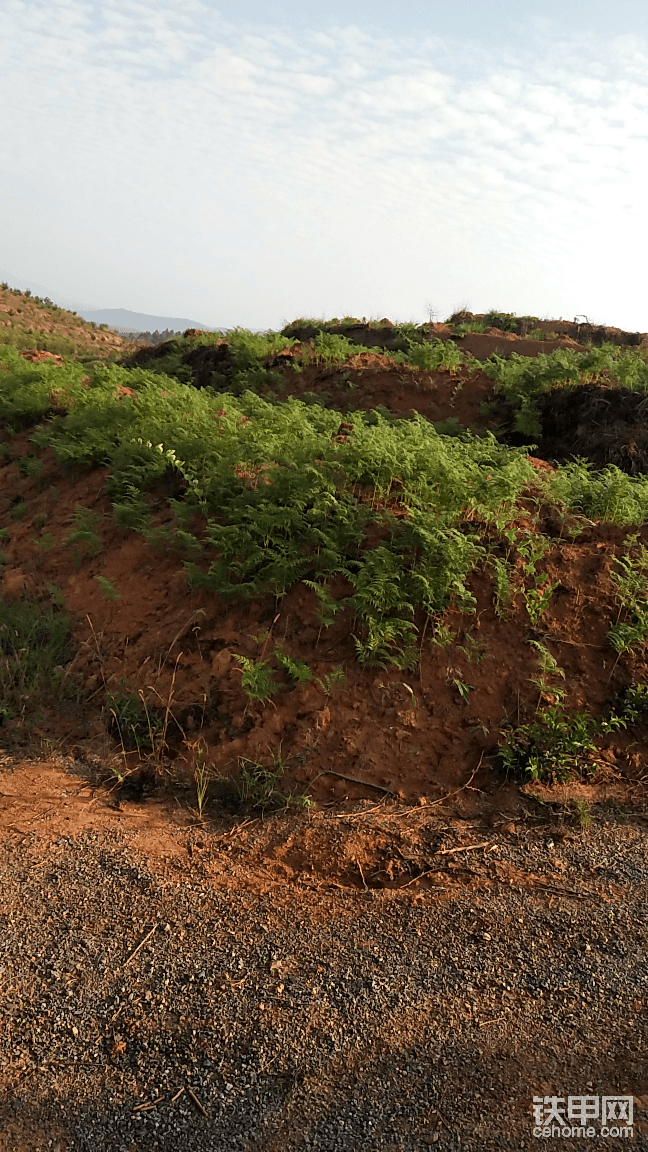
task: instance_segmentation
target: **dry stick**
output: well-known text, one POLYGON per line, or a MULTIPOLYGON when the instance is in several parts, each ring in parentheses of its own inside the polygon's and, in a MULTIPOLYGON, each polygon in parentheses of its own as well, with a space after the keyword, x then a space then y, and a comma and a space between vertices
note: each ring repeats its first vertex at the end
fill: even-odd
POLYGON ((355 813, 330 814, 327 819, 334 820, 341 820, 345 819, 350 820, 358 820, 382 809, 384 804, 384 800, 381 800, 378 804, 371 808, 355 813))
POLYGON ((331 770, 323 770, 319 775, 330 775, 361 786, 372 788, 392 796, 398 795, 390 789, 372 782, 353 777, 331 770))
POLYGON ((153 935, 157 930, 159 926, 157 923, 147 934, 137 946, 124 963, 124 968, 126 968, 139 952, 144 945, 153 935))
POLYGON ((187 1092, 195 1104, 202 1114, 206 1117, 208 1116, 207 1112, 191 1088, 187 1085, 187 1092))
POLYGON ((484 756, 484 752, 482 751, 479 762, 466 783, 456 790, 436 800, 424 805, 418 805, 410 809, 405 815, 410 815, 413 813, 424 811, 434 806, 441 804, 465 790, 469 789, 472 782, 481 767, 484 756))
POLYGON ((362 881, 364 889, 367 890, 368 888, 365 878, 363 870, 359 860, 356 860, 356 862, 362 881))
POLYGON ((457 847, 438 851, 433 854, 433 858, 440 856, 454 854, 459 852, 477 850, 482 848, 485 849, 491 847, 496 841, 490 841, 477 844, 457 847))
POLYGON ((171 1098, 170 1103, 175 1103, 182 1095, 185 1091, 184 1085, 176 1094, 176 1095, 171 1098))
POLYGON ((96 633, 90 616, 86 613, 86 619, 87 619, 91 629, 96 648, 100 666, 100 672, 104 689, 108 688, 107 687, 104 671, 104 665, 100 650, 96 633))
POLYGON ((164 663, 168 658, 172 649, 178 640, 184 637, 188 628, 196 619, 201 614, 206 617, 206 613, 205 609, 200 608, 194 611, 187 622, 179 631, 171 643, 164 658, 164 663))

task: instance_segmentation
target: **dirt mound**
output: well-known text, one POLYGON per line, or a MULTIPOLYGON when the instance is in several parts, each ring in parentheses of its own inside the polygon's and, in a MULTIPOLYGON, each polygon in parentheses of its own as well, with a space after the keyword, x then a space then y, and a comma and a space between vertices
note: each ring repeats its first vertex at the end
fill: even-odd
POLYGON ((491 328, 482 333, 475 332, 453 337, 459 348, 479 360, 485 360, 494 355, 506 358, 514 354, 526 357, 535 357, 541 354, 548 354, 559 349, 567 349, 578 352, 586 352, 587 348, 583 344, 579 344, 569 337, 548 338, 544 340, 520 337, 512 333, 501 331, 496 328, 491 328))
POLYGON ((542 436, 539 449, 541 455, 554 460, 566 460, 574 456, 586 457, 597 469, 612 464, 632 476, 648 472, 648 399, 643 394, 627 389, 593 384, 552 390, 538 397, 536 402, 542 423, 542 436))
POLYGON ((47 360, 52 360, 57 364, 63 364, 64 360, 62 356, 43 350, 30 349, 22 352, 19 354, 25 359, 32 362, 41 362, 47 360))

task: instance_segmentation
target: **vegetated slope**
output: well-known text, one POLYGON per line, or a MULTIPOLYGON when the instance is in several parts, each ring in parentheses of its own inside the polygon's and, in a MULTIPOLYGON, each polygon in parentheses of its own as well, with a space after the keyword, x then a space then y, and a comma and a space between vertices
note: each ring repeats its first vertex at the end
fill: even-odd
POLYGON ((642 347, 561 348, 535 357, 475 359, 423 329, 410 330, 405 349, 361 351, 340 334, 320 331, 311 339, 237 331, 224 339, 195 332, 132 356, 124 365, 27 364, 10 347, 1 352, 3 619, 2 703, 5 732, 13 737, 66 725, 71 741, 113 738, 129 769, 140 752, 183 773, 220 778, 211 788, 261 805, 277 803, 282 786, 317 797, 366 794, 365 788, 336 774, 409 796, 430 795, 464 782, 479 766, 483 798, 504 770, 522 783, 590 777, 607 760, 633 780, 646 773, 638 742, 646 718, 648 478, 609 467, 598 474, 577 460, 557 466, 529 455, 529 445, 504 443, 542 418, 544 398, 602 381, 609 392, 643 393, 646 364, 642 347), (23 704, 39 683, 40 715, 23 704), (44 659, 50 660, 49 698, 41 680, 44 659))
POLYGON ((84 357, 89 356, 107 358, 125 354, 130 345, 124 338, 116 334, 83 319, 75 313, 59 307, 49 300, 34 296, 28 291, 22 292, 3 283, 0 287, 0 345, 11 346, 21 351, 45 351, 55 355, 84 357))

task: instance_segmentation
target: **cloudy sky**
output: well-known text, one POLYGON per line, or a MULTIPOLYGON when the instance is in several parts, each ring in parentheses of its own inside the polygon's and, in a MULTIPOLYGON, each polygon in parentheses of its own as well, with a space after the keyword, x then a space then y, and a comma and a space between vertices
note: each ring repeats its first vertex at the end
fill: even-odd
POLYGON ((646 203, 648 199, 648 5, 645 0, 492 0, 322 0, 318 5, 286 0, 1 0, 0 16, 0 274, 16 286, 46 291, 59 302, 189 317, 212 326, 276 327, 298 315, 442 318, 460 306, 573 318, 575 314, 633 329, 648 330, 646 203))

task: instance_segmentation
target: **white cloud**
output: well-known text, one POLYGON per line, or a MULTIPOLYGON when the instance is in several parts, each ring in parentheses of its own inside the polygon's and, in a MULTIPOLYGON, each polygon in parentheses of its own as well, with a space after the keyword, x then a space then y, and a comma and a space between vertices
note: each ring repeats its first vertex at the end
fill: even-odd
POLYGON ((628 37, 595 51, 591 44, 558 44, 548 60, 458 51, 438 39, 400 41, 352 28, 307 32, 228 23, 203 0, 163 5, 145 0, 53 0, 45 5, 8 0, 0 16, 0 105, 3 109, 0 204, 5 218, 15 223, 2 262, 72 295, 143 310, 194 315, 208 323, 274 324, 296 312, 422 315, 431 296, 441 312, 461 302, 544 314, 586 312, 615 323, 648 328, 642 302, 643 220, 648 160, 648 46, 628 37))

